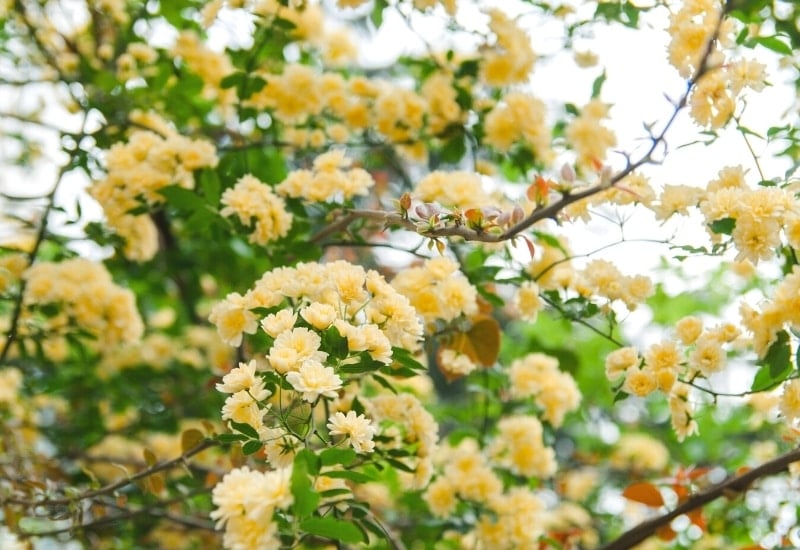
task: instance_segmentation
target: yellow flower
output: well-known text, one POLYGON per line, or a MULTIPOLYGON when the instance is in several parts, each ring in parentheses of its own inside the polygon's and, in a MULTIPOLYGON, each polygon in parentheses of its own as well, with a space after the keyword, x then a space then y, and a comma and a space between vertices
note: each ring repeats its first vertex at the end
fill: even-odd
POLYGON ((358 414, 351 410, 346 415, 341 412, 335 412, 329 419, 327 426, 331 435, 341 435, 346 437, 348 441, 357 452, 364 453, 372 452, 375 446, 373 437, 378 431, 373 422, 362 414, 358 414))
POLYGON ((237 216, 241 224, 248 228, 254 227, 248 239, 252 243, 264 245, 285 236, 291 227, 292 223, 292 215, 286 211, 285 201, 273 193, 270 187, 251 175, 246 175, 239 179, 234 187, 225 190, 221 198, 221 203, 226 206, 220 211, 220 215, 224 217, 237 216))
POLYGON ((236 393, 242 391, 247 391, 255 400, 262 401, 269 397, 270 393, 264 386, 264 381, 256 375, 256 369, 257 367, 255 359, 247 363, 240 363, 237 368, 233 369, 223 377, 222 383, 216 384, 216 390, 225 393, 236 393))
POLYGON ((641 360, 636 349, 631 347, 623 347, 608 354, 606 358, 605 365, 606 377, 612 382, 617 380, 631 368, 639 365, 641 360))
POLYGON ((781 227, 777 220, 747 214, 737 218, 732 234, 734 244, 739 253, 735 256, 736 261, 749 260, 755 264, 760 260, 767 260, 773 257, 781 242, 780 235, 781 227))
POLYGON ((676 324, 676 333, 678 337, 684 345, 689 345, 695 342, 702 332, 703 328, 703 323, 700 318, 693 316, 688 316, 679 320, 676 324))
POLYGON ((293 328, 297 320, 297 316, 291 309, 284 309, 275 313, 269 314, 262 320, 260 324, 265 333, 274 338, 277 338, 280 334, 293 328))
POLYGON ((258 403, 248 392, 243 390, 230 395, 226 400, 222 409, 222 416, 223 420, 231 420, 238 423, 247 424, 258 430, 263 424, 263 416, 267 413, 267 409, 260 408, 258 403))
POLYGON ((689 366, 699 371, 706 377, 723 369, 726 363, 726 353, 722 347, 722 343, 712 334, 703 334, 695 341, 695 349, 689 354, 689 366))
POLYGON ((253 334, 257 330, 258 324, 256 316, 250 310, 243 296, 237 293, 231 293, 222 301, 214 305, 209 316, 209 321, 216 326, 219 334, 223 341, 230 345, 235 346, 241 345, 243 333, 253 334))
POLYGON ((653 371, 648 368, 631 368, 626 373, 625 380, 622 389, 627 393, 641 397, 645 397, 654 391, 658 386, 657 380, 653 371))
POLYGON ((320 350, 321 340, 319 335, 303 327, 297 327, 283 332, 277 336, 267 357, 273 369, 282 374, 299 370, 304 362, 308 360, 318 363, 326 361, 328 354, 320 350))
POLYGON ((335 398, 339 389, 342 387, 342 381, 340 377, 336 375, 332 367, 326 367, 321 363, 312 359, 305 359, 297 371, 291 371, 286 374, 286 379, 296 391, 302 393, 302 398, 306 401, 313 403, 320 397, 335 398))
POLYGON ((544 304, 539 296, 539 288, 537 284, 530 281, 526 281, 520 285, 515 296, 514 302, 521 319, 532 323, 536 321, 539 312, 543 307, 544 304))
POLYGON ((698 433, 698 426, 693 417, 693 408, 689 400, 689 391, 690 387, 686 384, 678 383, 673 386, 669 399, 669 407, 671 415, 671 423, 674 430, 679 441, 683 441, 685 437, 698 433))
POLYGON ((610 463, 616 468, 623 469, 641 469, 659 471, 665 468, 669 459, 669 451, 660 441, 646 434, 622 434, 609 459, 610 463))
POLYGON ((300 316, 311 325, 318 330, 325 330, 336 320, 337 316, 336 310, 332 305, 315 302, 300 310, 300 316))
POLYGON ((423 495, 423 499, 426 503, 434 516, 441 518, 447 518, 455 511, 458 501, 454 484, 446 477, 440 477, 430 484, 428 488, 423 495))

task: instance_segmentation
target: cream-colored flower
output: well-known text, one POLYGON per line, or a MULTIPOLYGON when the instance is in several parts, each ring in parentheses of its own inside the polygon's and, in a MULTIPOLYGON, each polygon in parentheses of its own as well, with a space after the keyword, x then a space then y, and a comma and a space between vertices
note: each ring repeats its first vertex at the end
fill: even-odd
POLYGON ((223 341, 232 346, 237 346, 241 345, 244 333, 253 334, 257 331, 258 324, 256 315, 250 311, 250 305, 239 293, 231 293, 223 300, 214 305, 209 316, 209 321, 216 326, 219 334, 223 341))
POLYGON ((224 206, 220 211, 220 215, 224 217, 236 216, 242 225, 253 229, 248 239, 251 243, 265 245, 282 237, 286 236, 292 224, 292 215, 287 211, 284 200, 273 193, 271 187, 249 174, 239 179, 233 187, 225 190, 222 195, 221 202, 224 206))
POLYGON ((252 360, 247 363, 239 363, 239 366, 231 371, 223 377, 222 383, 216 385, 217 391, 233 394, 242 391, 247 391, 255 400, 262 401, 269 397, 270 393, 264 386, 264 380, 256 375, 257 365, 256 360, 252 360))
POLYGON ((690 345, 694 343, 703 331, 703 322, 699 317, 693 316, 687 316, 679 320, 676 324, 676 334, 684 345, 690 345))
POLYGON ((373 451, 375 444, 372 438, 378 431, 372 420, 367 418, 363 414, 359 414, 351 410, 346 415, 341 412, 337 412, 332 415, 329 420, 327 426, 331 435, 338 435, 345 436, 354 449, 360 453, 368 453, 373 451))
POLYGON ((327 359, 328 354, 320 350, 321 342, 320 336, 314 332, 304 327, 298 327, 282 332, 277 336, 267 357, 272 368, 281 374, 297 371, 305 360, 310 360, 319 363, 327 359))
POLYGON ((657 389, 658 383, 654 372, 650 369, 646 367, 641 369, 635 367, 630 369, 626 372, 625 379, 622 389, 627 393, 641 397, 645 397, 657 389))
POLYGON ((336 310, 332 305, 315 302, 300 310, 300 316, 307 322, 315 328, 319 330, 326 330, 337 318, 337 314, 336 310))
POLYGON ((286 374, 286 379, 296 391, 302 393, 302 398, 306 401, 313 403, 320 397, 335 398, 339 389, 342 387, 342 380, 334 371, 333 367, 327 367, 318 361, 314 360, 306 359, 297 371, 292 371, 286 374))
POLYGON ((294 328, 297 321, 297 315, 290 309, 284 309, 275 313, 269 314, 262 320, 260 324, 265 333, 274 338, 276 338, 281 334, 294 328))
POLYGON ((423 495, 423 499, 426 503, 434 516, 440 518, 447 518, 454 512, 458 503, 455 484, 447 477, 440 477, 431 483, 423 495))
POLYGON ((695 349, 689 354, 689 366, 697 370, 707 377, 714 373, 723 369, 726 363, 726 353, 722 346, 722 342, 716 338, 714 334, 703 334, 695 341, 695 349))
POLYGON ((641 359, 636 349, 632 347, 623 347, 608 354, 606 358, 605 365, 606 377, 612 382, 617 380, 631 368, 640 365, 641 359))
POLYGON ((544 304, 539 295, 539 287, 535 282, 527 281, 520 285, 514 299, 514 303, 521 319, 531 323, 535 322, 539 312, 543 308, 544 304))
POLYGON ((784 384, 780 400, 780 411, 784 418, 790 423, 800 416, 800 379, 792 379, 784 384))
POLYGON ((477 369, 477 365, 466 355, 451 349, 443 349, 439 354, 438 361, 440 368, 448 375, 456 377, 465 376, 477 369))
POLYGON ((247 424, 258 430, 263 426, 263 417, 268 412, 268 407, 261 408, 258 402, 246 391, 242 390, 231 395, 226 400, 222 409, 222 420, 230 420, 242 424, 247 424))

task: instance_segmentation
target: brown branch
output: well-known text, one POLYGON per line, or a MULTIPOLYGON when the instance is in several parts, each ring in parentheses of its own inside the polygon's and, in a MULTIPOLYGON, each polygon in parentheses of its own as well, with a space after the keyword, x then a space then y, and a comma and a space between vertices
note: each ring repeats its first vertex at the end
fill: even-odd
POLYGON ((218 445, 218 441, 211 439, 205 439, 190 449, 173 459, 159 462, 137 473, 104 486, 100 488, 88 491, 72 496, 60 498, 50 498, 46 497, 40 500, 31 501, 12 498, 0 499, 0 504, 14 504, 32 506, 55 506, 66 505, 76 502, 112 493, 139 480, 159 472, 169 470, 182 465, 189 458, 205 450, 218 445))
POLYGON ((187 528, 214 531, 215 527, 210 521, 194 516, 184 516, 172 513, 154 506, 164 507, 187 499, 185 494, 177 498, 164 501, 159 501, 151 505, 134 508, 126 508, 109 501, 104 501, 98 504, 121 511, 118 513, 98 518, 84 523, 46 530, 26 531, 21 531, 22 536, 39 537, 48 537, 66 533, 74 533, 80 531, 87 531, 99 528, 125 520, 141 516, 147 516, 167 520, 187 528))
POLYGON ((346 228, 357 219, 371 219, 383 222, 385 226, 399 226, 429 238, 448 237, 460 237, 468 241, 493 243, 510 240, 536 223, 545 219, 555 219, 558 213, 569 205, 613 187, 640 167, 654 162, 654 155, 658 148, 665 144, 667 134, 676 121, 679 114, 686 106, 690 94, 697 83, 711 68, 708 64, 724 15, 723 11, 707 44, 696 70, 687 83, 686 90, 674 105, 673 112, 658 134, 651 134, 649 148, 638 160, 631 162, 629 158, 626 166, 606 182, 574 192, 564 192, 559 200, 536 208, 526 217, 503 232, 488 232, 459 225, 428 229, 417 226, 415 222, 398 213, 372 210, 341 210, 342 217, 333 221, 330 225, 311 237, 311 242, 318 242, 327 236, 346 228))
POLYGON ((673 519, 697 509, 723 496, 743 494, 753 483, 759 479, 777 474, 787 470, 789 465, 800 460, 800 448, 798 448, 737 476, 733 476, 705 491, 696 494, 670 512, 644 522, 631 529, 612 542, 600 548, 600 550, 624 550, 635 546, 654 534, 661 527, 668 525, 673 519))

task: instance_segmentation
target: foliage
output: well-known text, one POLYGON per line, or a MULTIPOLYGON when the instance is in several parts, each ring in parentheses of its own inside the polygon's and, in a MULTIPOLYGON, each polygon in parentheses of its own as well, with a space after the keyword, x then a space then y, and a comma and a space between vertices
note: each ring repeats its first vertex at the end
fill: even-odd
POLYGON ((7 180, 1 181, 0 316, 6 335, 0 351, 0 547, 46 547, 70 543, 89 547, 158 548, 593 548, 786 547, 800 545, 800 531, 784 519, 797 514, 797 443, 800 414, 800 213, 796 103, 800 9, 794 2, 755 0, 596 1, 340 0, 333 2, 266 0, 16 0, 0 3, 0 115, 7 180), (641 45, 659 35, 666 45, 658 98, 648 98, 639 60, 603 58, 607 33, 641 45), (642 125, 631 138, 624 129, 633 115, 642 125), (640 83, 642 97, 615 96, 640 83), (703 163, 683 162, 690 151, 703 163))

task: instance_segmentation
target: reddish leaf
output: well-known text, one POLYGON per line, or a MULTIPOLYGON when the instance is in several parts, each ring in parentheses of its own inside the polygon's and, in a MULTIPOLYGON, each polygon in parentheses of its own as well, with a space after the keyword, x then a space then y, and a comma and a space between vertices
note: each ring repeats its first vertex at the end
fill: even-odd
POLYGON ((627 487, 623 492, 623 496, 630 500, 644 504, 653 507, 659 507, 664 505, 664 501, 660 492, 656 486, 647 482, 637 482, 627 487))
POLYGON ((660 539, 667 542, 671 541, 676 538, 677 534, 669 525, 665 525, 658 528, 655 533, 660 539))
POLYGON ((707 530, 707 524, 704 517, 702 508, 697 508, 697 509, 690 511, 687 515, 691 522, 693 524, 698 527, 704 532, 707 530))

